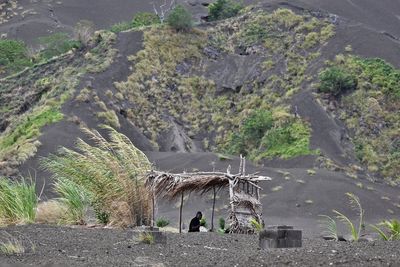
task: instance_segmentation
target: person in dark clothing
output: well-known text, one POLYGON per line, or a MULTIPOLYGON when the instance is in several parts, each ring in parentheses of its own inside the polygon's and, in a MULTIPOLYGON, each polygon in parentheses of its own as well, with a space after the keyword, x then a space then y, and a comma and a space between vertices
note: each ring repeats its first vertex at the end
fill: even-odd
POLYGON ((196 215, 191 221, 189 227, 189 231, 187 232, 200 232, 200 221, 202 218, 202 214, 199 210, 196 215))

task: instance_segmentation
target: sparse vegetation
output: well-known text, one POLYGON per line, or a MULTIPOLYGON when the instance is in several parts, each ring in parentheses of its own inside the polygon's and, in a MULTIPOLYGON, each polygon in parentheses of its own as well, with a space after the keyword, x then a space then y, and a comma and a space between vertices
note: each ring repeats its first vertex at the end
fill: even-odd
POLYGON ((331 217, 326 215, 319 215, 319 217, 321 217, 320 223, 320 227, 323 228, 323 234, 324 236, 333 240, 338 241, 337 225, 335 220, 331 217))
POLYGON ((380 174, 385 177, 388 181, 396 181, 400 179, 399 175, 400 171, 399 140, 397 130, 400 126, 400 116, 396 108, 399 104, 400 80, 400 72, 392 66, 380 59, 364 59, 353 56, 348 56, 338 55, 334 61, 328 64, 331 68, 335 68, 343 70, 347 76, 356 77, 357 90, 345 95, 340 100, 340 110, 333 110, 344 122, 352 133, 351 138, 355 146, 355 153, 357 157, 367 168, 370 172, 380 174))
POLYGON ((12 181, 6 178, 0 178, 0 224, 17 224, 34 223, 36 216, 36 210, 38 203, 38 197, 36 194, 35 182, 31 179, 32 180, 21 179, 21 181, 12 181))
POLYGON ((67 33, 56 33, 45 37, 41 37, 40 36, 39 41, 43 48, 40 52, 40 58, 47 60, 55 56, 61 55, 61 54, 65 53, 74 48, 79 49, 81 45, 78 41, 72 40, 70 38, 67 33))
MULTIPOLYGON (((361 235, 361 231, 363 230, 364 226, 364 211, 361 205, 360 201, 358 197, 352 193, 346 193, 346 196, 349 198, 350 204, 353 210, 357 211, 358 219, 358 224, 352 221, 345 215, 337 210, 333 210, 333 212, 336 216, 336 218, 347 226, 350 233, 353 241, 358 241, 361 235)), ((325 215, 320 215, 323 219, 323 226, 326 228, 325 233, 327 233, 329 237, 331 237, 337 240, 337 232, 336 221, 329 216, 325 215)))
POLYGON ((14 238, 10 236, 4 241, 0 241, 0 254, 9 255, 19 255, 25 253, 25 248, 22 242, 16 238, 14 238))
POLYGON ((139 12, 133 17, 132 21, 128 22, 121 22, 113 25, 110 30, 115 33, 119 32, 133 29, 143 27, 160 24, 160 20, 158 16, 156 14, 148 12, 139 12))

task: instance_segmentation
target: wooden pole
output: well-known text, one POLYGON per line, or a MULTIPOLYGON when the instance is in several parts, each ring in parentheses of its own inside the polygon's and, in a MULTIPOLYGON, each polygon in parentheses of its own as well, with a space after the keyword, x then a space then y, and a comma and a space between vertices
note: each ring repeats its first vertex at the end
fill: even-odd
POLYGON ((155 196, 153 192, 152 201, 152 225, 154 228, 155 224, 155 196))
POLYGON ((215 231, 214 230, 214 214, 215 210, 216 194, 216 189, 214 185, 213 190, 213 203, 212 210, 211 225, 211 232, 215 231))
POLYGON ((182 191, 181 198, 180 208, 179 215, 179 233, 182 233, 182 213, 183 205, 184 195, 182 191))

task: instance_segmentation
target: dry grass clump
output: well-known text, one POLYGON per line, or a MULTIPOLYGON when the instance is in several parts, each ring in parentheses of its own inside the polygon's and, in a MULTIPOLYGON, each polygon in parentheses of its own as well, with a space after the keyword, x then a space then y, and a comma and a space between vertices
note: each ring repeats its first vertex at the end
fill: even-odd
POLYGON ((90 199, 90 203, 98 213, 107 213, 110 217, 110 221, 121 222, 127 217, 132 218, 122 226, 149 224, 151 217, 151 200, 149 193, 144 184, 145 174, 152 168, 146 156, 132 144, 130 140, 110 127, 103 126, 109 133, 109 141, 102 136, 98 131, 85 128, 82 129, 94 145, 91 145, 81 139, 78 139, 76 151, 62 147, 57 155, 51 155, 42 161, 44 168, 52 172, 55 180, 65 180, 70 181, 83 188, 88 194, 90 199), (118 207, 122 207, 122 212, 118 207))
POLYGON ((36 222, 42 224, 57 224, 61 223, 64 219, 67 211, 67 207, 59 201, 55 200, 49 200, 51 201, 42 202, 38 204, 36 216, 36 222))

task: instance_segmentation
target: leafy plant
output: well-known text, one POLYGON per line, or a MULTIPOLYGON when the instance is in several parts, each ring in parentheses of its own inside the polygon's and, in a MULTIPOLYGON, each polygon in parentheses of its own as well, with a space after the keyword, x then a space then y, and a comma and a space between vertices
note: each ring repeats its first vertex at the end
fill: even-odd
POLYGON ((219 229, 225 230, 226 223, 224 218, 220 217, 222 218, 219 218, 219 229))
POLYGON ((400 240, 400 221, 395 219, 394 219, 390 221, 389 220, 385 220, 380 223, 377 225, 370 225, 370 227, 374 229, 381 237, 384 241, 400 240), (384 230, 382 230, 382 227, 384 227, 384 230))
POLYGON ((36 215, 36 210, 38 203, 38 197, 36 194, 36 190, 35 183, 31 178, 28 182, 23 178, 19 181, 12 181, 6 178, 0 178, 0 224, 10 224, 17 223, 21 224, 26 223, 34 223, 36 215))
POLYGON ((170 221, 164 218, 160 218, 156 220, 156 226, 162 228, 168 226, 170 223, 170 221))
POLYGON ((256 219, 254 218, 253 217, 250 221, 251 226, 253 227, 256 232, 260 232, 262 231, 264 227, 263 224, 256 219))
POLYGON ((358 226, 342 213, 336 210, 332 210, 336 215, 336 217, 346 225, 347 225, 352 237, 354 241, 358 241, 359 237, 360 239, 361 232, 363 228, 364 222, 364 211, 362 208, 360 201, 358 197, 352 193, 346 193, 346 196, 349 198, 350 204, 353 209, 353 210, 357 211, 359 219, 358 222, 358 226))
POLYGON ((207 222, 205 217, 203 216, 201 220, 200 221, 200 226, 207 228, 207 222))
POLYGON ((167 20, 168 25, 175 29, 177 31, 185 31, 190 30, 193 26, 193 22, 191 13, 184 7, 181 5, 177 5, 171 12, 168 17, 167 20))
POLYGON ((214 3, 210 4, 208 8, 209 12, 209 18, 211 21, 229 18, 237 15, 242 8, 244 8, 242 4, 236 1, 232 0, 218 0, 214 3))
POLYGON ((337 227, 336 222, 332 217, 325 215, 318 215, 321 217, 320 224, 320 225, 323 229, 323 234, 327 237, 332 239, 336 241, 338 241, 337 227))
POLYGON ((345 69, 339 67, 333 66, 323 71, 319 76, 320 82, 319 90, 326 93, 330 93, 336 96, 346 91, 356 89, 357 85, 357 81, 355 77, 345 69))
POLYGON ((54 185, 55 191, 61 196, 59 199, 60 202, 67 207, 66 213, 64 216, 64 218, 67 223, 78 224, 84 224, 86 212, 89 205, 89 196, 85 189, 72 181, 67 179, 58 178, 54 185))

